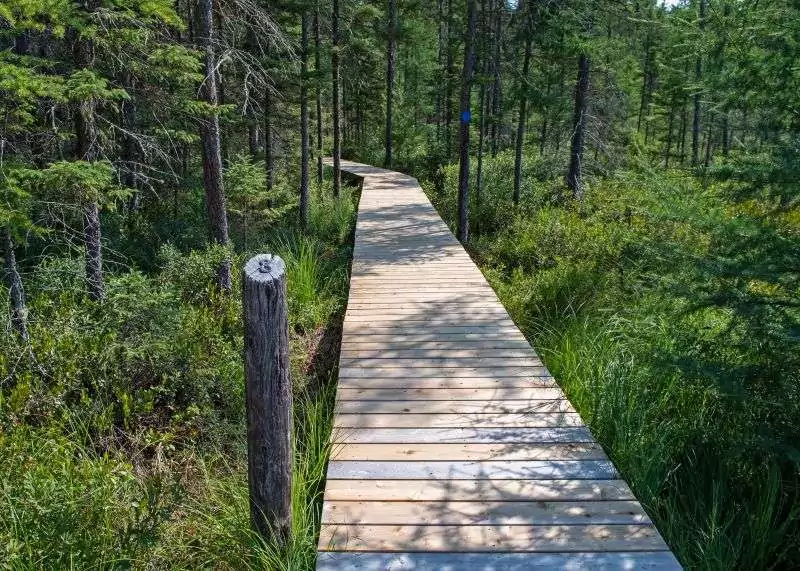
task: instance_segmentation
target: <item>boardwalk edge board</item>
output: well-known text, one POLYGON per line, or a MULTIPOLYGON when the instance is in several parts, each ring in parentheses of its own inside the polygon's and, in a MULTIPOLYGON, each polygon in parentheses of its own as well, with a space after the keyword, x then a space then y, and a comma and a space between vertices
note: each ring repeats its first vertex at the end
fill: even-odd
POLYGON ((641 505, 505 309, 482 274, 432 206, 415 179, 402 174, 342 160, 343 170, 363 179, 355 235, 348 307, 344 318, 337 393, 316 566, 317 571, 514 571, 572 569, 674 571, 682 568, 641 505))

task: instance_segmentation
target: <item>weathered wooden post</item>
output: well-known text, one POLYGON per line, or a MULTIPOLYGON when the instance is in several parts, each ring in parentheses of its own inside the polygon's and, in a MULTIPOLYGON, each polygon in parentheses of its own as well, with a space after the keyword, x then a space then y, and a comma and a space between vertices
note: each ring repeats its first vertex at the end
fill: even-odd
POLYGON ((288 317, 286 295, 286 267, 282 258, 268 254, 261 254, 250 259, 245 266, 243 283, 244 301, 246 403, 248 426, 248 467, 251 519, 254 529, 264 537, 284 542, 289 536, 291 524, 292 422, 292 392, 289 375, 288 317))

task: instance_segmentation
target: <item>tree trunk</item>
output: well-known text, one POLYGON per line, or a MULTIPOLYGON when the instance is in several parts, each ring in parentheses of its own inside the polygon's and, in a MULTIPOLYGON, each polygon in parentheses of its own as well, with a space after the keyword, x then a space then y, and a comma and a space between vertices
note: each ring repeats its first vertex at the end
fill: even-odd
POLYGON ((323 128, 322 105, 321 63, 321 43, 322 45, 319 17, 319 10, 316 9, 314 15, 314 32, 315 54, 315 72, 316 94, 316 116, 317 138, 316 142, 317 150, 317 182, 320 187, 323 182, 323 128))
POLYGON ((385 155, 384 166, 389 170, 392 166, 392 111, 394 87, 395 75, 396 47, 396 0, 388 0, 388 27, 387 50, 386 93, 386 106, 385 155))
POLYGON ((333 167, 334 171, 333 188, 334 197, 339 198, 341 190, 341 117, 340 94, 340 71, 339 66, 340 60, 339 47, 339 21, 340 13, 339 0, 333 0, 332 11, 332 52, 331 56, 332 74, 333 137, 333 167))
MULTIPOLYGON (((447 49, 446 42, 447 35, 444 5, 444 0, 437 0, 437 14, 438 18, 437 33, 438 44, 437 57, 437 69, 446 75, 445 64, 444 50, 447 49)), ((436 123, 437 129, 436 131, 437 141, 441 141, 444 112, 444 93, 441 84, 436 89, 436 123)))
POLYGON ((308 19, 308 12, 304 10, 301 16, 301 67, 300 90, 301 156, 300 197, 300 219, 302 227, 306 228, 308 224, 309 188, 309 121, 307 85, 308 79, 308 19))
POLYGON ((669 163, 671 155, 671 150, 673 135, 674 119, 675 111, 673 106, 670 106, 668 122, 668 127, 666 144, 665 149, 665 168, 669 168, 669 163))
POLYGON ((723 156, 727 158, 729 156, 730 144, 730 124, 729 113, 726 109, 723 116, 722 133, 722 150, 723 156))
POLYGON ((11 306, 11 325, 23 341, 28 341, 29 337, 27 325, 27 311, 23 284, 17 266, 13 239, 10 231, 7 227, 4 232, 5 252, 5 262, 6 278, 9 288, 9 298, 11 306))
MULTIPOLYGON (((97 301, 104 297, 104 281, 102 273, 101 231, 98 204, 95 202, 83 200, 83 236, 85 251, 85 272, 87 291, 90 299, 97 301)), ((92 97, 81 101, 77 105, 74 118, 76 139, 75 146, 75 159, 94 163, 99 158, 98 135, 95 118, 96 103, 92 97)), ((94 47, 89 39, 77 38, 74 47, 74 63, 78 69, 90 69, 93 65, 94 47)), ((90 3, 86 8, 91 11, 96 7, 96 3, 90 3)))
MULTIPOLYGON (((702 56, 699 52, 695 64, 695 92, 693 98, 694 109, 692 135, 692 160, 691 165, 694 167, 698 165, 699 157, 699 149, 701 125, 701 120, 700 116, 701 110, 701 94, 700 83, 702 79, 702 56)), ((699 24, 701 36, 705 28, 706 0, 700 0, 699 5, 699 24)))
POLYGON ((499 0, 496 8, 494 38, 494 50, 492 68, 494 78, 491 95, 492 101, 492 116, 490 140, 491 142, 491 157, 496 157, 499 147, 498 139, 502 108, 501 101, 502 94, 501 77, 501 55, 502 33, 502 8, 503 0, 499 0))
MULTIPOLYGON (((133 213, 138 210, 140 202, 140 194, 138 188, 138 145, 134 134, 136 127, 136 113, 135 100, 132 96, 130 99, 124 100, 121 105, 121 122, 124 131, 122 149, 122 157, 126 168, 123 179, 124 185, 134 191, 130 204, 130 208, 133 213)), ((122 79, 123 86, 130 95, 133 88, 133 80, 129 72, 124 72, 122 79)))
POLYGON ((253 161, 257 160, 259 149, 259 130, 257 121, 252 109, 253 108, 248 108, 248 145, 250 156, 253 161))
MULTIPOLYGON (((490 24, 487 19, 489 13, 488 9, 494 2, 489 2, 487 7, 487 0, 482 0, 481 5, 481 35, 482 39, 481 60, 481 73, 479 111, 480 115, 476 173, 475 191, 476 207, 480 210, 482 195, 483 158, 485 145, 487 100, 487 85, 485 80, 489 69, 489 59, 487 56, 487 52, 490 45, 490 24)), ((475 232, 480 231, 476 223, 475 232)))
POLYGON ((469 152, 470 122, 470 98, 474 64, 474 41, 476 26, 476 0, 467 0, 467 26, 465 36, 465 52, 462 73, 460 100, 460 159, 458 205, 458 225, 457 232, 459 240, 467 243, 469 236, 468 212, 469 194, 469 179, 470 161, 469 152))
POLYGON ((513 201, 515 205, 519 204, 521 189, 522 167, 522 156, 524 144, 525 132, 527 116, 527 85, 532 47, 532 40, 533 28, 532 24, 533 14, 533 7, 531 1, 526 8, 525 44, 523 60, 518 120, 515 151, 513 201))
POLYGON ((686 100, 684 100, 682 104, 681 115, 681 122, 679 132, 678 141, 679 149, 680 165, 683 166, 686 158, 686 148, 685 150, 687 128, 688 124, 688 113, 686 100))
POLYGON ((582 175, 582 156, 584 148, 585 134, 588 117, 590 70, 590 62, 586 54, 580 54, 579 59, 579 67, 575 93, 573 129, 571 142, 570 163, 566 181, 567 186, 572 190, 573 196, 576 200, 582 200, 583 196, 582 175))
POLYGON ((446 0, 447 12, 446 11, 447 32, 446 55, 445 94, 445 126, 446 148, 446 158, 449 163, 452 152, 452 130, 451 132, 453 103, 452 99, 453 93, 453 52, 452 48, 453 40, 451 32, 452 30, 452 4, 453 0, 446 0))
MULTIPOLYGON (((213 43, 214 32, 213 17, 213 0, 198 0, 199 24, 198 39, 204 51, 205 78, 203 82, 202 94, 204 99, 215 111, 208 117, 203 118, 200 123, 200 135, 202 143, 203 170, 206 205, 212 237, 215 243, 225 246, 229 244, 226 202, 222 177, 221 134, 217 112, 218 102, 216 59, 213 43)), ((218 285, 223 291, 231 290, 231 260, 225 258, 218 269, 218 285)))
POLYGON ((268 191, 271 191, 274 187, 275 182, 274 147, 272 121, 273 108, 272 99, 272 94, 269 86, 266 87, 264 95, 264 146, 265 164, 266 186, 268 191))

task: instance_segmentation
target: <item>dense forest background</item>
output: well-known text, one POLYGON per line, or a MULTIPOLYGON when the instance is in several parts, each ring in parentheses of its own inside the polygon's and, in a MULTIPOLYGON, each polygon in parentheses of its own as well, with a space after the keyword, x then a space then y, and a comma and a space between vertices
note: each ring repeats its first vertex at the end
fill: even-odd
POLYGON ((794 0, 694 0, 681 2, 588 0, 362 0, 268 2, 261 0, 0 0, 0 210, 5 278, 0 349, 0 563, 10 568, 313 568, 341 319, 346 297, 356 191, 321 162, 332 154, 414 174, 481 268, 688 569, 800 568, 800 208, 800 4, 794 0), (259 251, 277 252, 287 260, 296 432, 293 541, 284 548, 265 542, 248 529, 239 272, 245 258, 259 251))

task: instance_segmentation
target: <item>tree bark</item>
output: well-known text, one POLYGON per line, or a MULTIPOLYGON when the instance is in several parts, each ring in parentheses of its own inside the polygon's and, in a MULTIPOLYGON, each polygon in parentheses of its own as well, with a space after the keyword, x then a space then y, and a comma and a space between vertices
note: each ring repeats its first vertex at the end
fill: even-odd
POLYGON ((665 148, 665 168, 669 168, 669 163, 671 156, 671 148, 672 146, 673 132, 675 111, 673 106, 670 106, 669 112, 668 125, 667 136, 665 148))
POLYGON ((319 11, 317 7, 314 13, 314 32, 315 54, 315 73, 316 95, 316 118, 317 138, 316 142, 317 150, 317 182, 320 187, 323 182, 323 128, 322 105, 321 63, 321 43, 322 45, 319 17, 319 11))
POLYGON ((451 33, 452 29, 452 4, 453 0, 446 0, 446 15, 447 29, 446 56, 445 93, 445 99, 444 103, 445 109, 445 126, 446 148, 446 158, 449 163, 452 152, 452 119, 453 103, 452 99, 453 95, 453 52, 452 48, 453 40, 451 33))
POLYGON ((396 53, 397 49, 396 44, 396 29, 397 23, 396 8, 396 0, 388 0, 388 26, 387 49, 386 93, 386 116, 385 139, 385 155, 384 166, 389 170, 392 166, 392 116, 395 74, 396 53))
POLYGON ((726 109, 723 116, 722 131, 722 150, 723 156, 727 158, 729 156, 730 144, 730 124, 729 113, 726 109))
POLYGON ((272 96, 269 86, 265 89, 264 98, 264 143, 265 165, 266 185, 268 192, 274 188, 275 180, 275 167, 274 163, 275 159, 274 152, 272 118, 273 111, 272 96))
POLYGON ((257 121, 252 109, 248 109, 248 145, 250 156, 253 161, 257 160, 259 149, 259 130, 257 121))
POLYGON ((492 68, 494 79, 491 96, 492 102, 492 115, 490 141, 491 143, 491 157, 496 157, 499 147, 499 132, 502 110, 501 59, 502 29, 502 4, 503 0, 500 0, 496 6, 494 38, 494 50, 492 68))
POLYGON ((569 168, 566 180, 567 186, 572 190, 573 196, 577 200, 581 200, 583 196, 582 175, 582 158, 584 147, 586 126, 588 118, 590 67, 590 62, 586 53, 579 56, 578 74, 575 92, 574 115, 569 168))
POLYGON ((308 53, 309 49, 308 42, 308 12, 304 10, 301 17, 301 63, 300 96, 301 164, 300 189, 300 219, 302 227, 306 228, 308 224, 309 190, 309 120, 307 87, 308 77, 308 53))
POLYGON ((533 2, 529 2, 525 9, 526 24, 524 28, 525 34, 525 44, 522 71, 518 120, 515 151, 513 201, 515 205, 519 204, 521 189, 522 167, 522 155, 523 151, 527 116, 527 85, 532 47, 532 41, 533 27, 532 23, 533 15, 533 2))
MULTIPOLYGON (((202 92, 205 102, 215 110, 200 121, 200 135, 202 143, 202 151, 205 197, 206 205, 212 237, 215 243, 225 246, 229 245, 227 210, 222 175, 221 136, 219 121, 216 111, 218 100, 216 64, 216 56, 213 43, 214 31, 213 4, 212 0, 198 0, 199 24, 198 39, 204 52, 205 75, 202 92)), ((231 259, 224 259, 218 269, 218 285, 223 291, 231 290, 231 259)))
MULTIPOLYGON (((130 209, 134 212, 138 210, 140 203, 140 193, 138 187, 138 145, 134 134, 136 127, 136 110, 135 101, 133 97, 123 101, 121 105, 121 122, 124 130, 122 150, 122 157, 126 168, 123 180, 125 186, 133 190, 133 194, 130 204, 130 209)), ((129 72, 124 72, 122 80, 123 87, 130 93, 133 89, 133 78, 129 72)))
MULTIPOLYGON (((485 145, 487 105, 487 85, 485 80, 489 69, 489 59, 487 56, 487 52, 490 46, 491 26, 488 20, 490 13, 488 9, 493 3, 486 0, 482 0, 481 5, 481 36, 482 40, 481 59, 481 75, 479 103, 479 111, 480 115, 479 128, 479 136, 477 154, 475 192, 476 206, 480 211, 482 195, 483 158, 485 145)), ((480 230, 476 224, 475 229, 476 233, 480 230)))
POLYGON ((254 529, 263 537, 285 545, 290 536, 292 513, 291 489, 292 477, 292 389, 289 372, 290 364, 289 355, 288 310, 286 298, 286 270, 284 262, 279 258, 266 254, 252 258, 245 266, 243 280, 244 357, 246 389, 248 468, 251 519, 254 529))
MULTIPOLYGON (((96 301, 103 298, 105 291, 102 270, 101 230, 98 204, 93 201, 88 201, 82 198, 83 224, 83 237, 85 252, 85 271, 87 291, 89 298, 96 301)), ((92 97, 81 101, 77 105, 74 118, 76 139, 75 148, 75 159, 94 163, 99 158, 98 135, 96 124, 96 103, 92 97)), ((79 37, 75 40, 73 58, 77 69, 88 69, 93 67, 94 49, 91 40, 79 37)), ((85 8, 90 11, 94 10, 98 4, 90 1, 85 8)))
POLYGON ((332 78, 333 134, 333 168, 334 172, 333 187, 333 193, 336 198, 340 197, 341 187, 341 116, 340 93, 340 64, 339 43, 340 39, 339 26, 340 11, 339 0, 333 0, 332 5, 332 52, 331 56, 332 78))
POLYGON ((18 270, 14 247, 14 242, 10 231, 7 227, 4 232, 5 252, 5 262, 6 278, 9 289, 9 296, 11 308, 11 322, 12 326, 22 340, 29 341, 29 336, 27 324, 27 311, 24 290, 22 280, 18 270))
MULTIPOLYGON (((699 143, 701 127, 701 94, 700 83, 702 79, 702 56, 699 52, 695 64, 695 92, 693 98, 693 107, 694 105, 692 136, 692 160, 691 165, 694 167, 698 165, 699 159, 699 143)), ((701 37, 705 28, 706 0, 699 0, 699 25, 701 37)))
POLYGON ((467 243, 469 236, 468 208, 469 200, 469 181, 470 159, 469 153, 470 123, 470 106, 471 84, 473 79, 474 57, 474 41, 476 26, 476 15, 477 9, 476 0, 467 0, 467 24, 465 36, 465 52, 462 73, 460 100, 460 157, 458 207, 458 225, 457 232, 459 240, 467 243))

